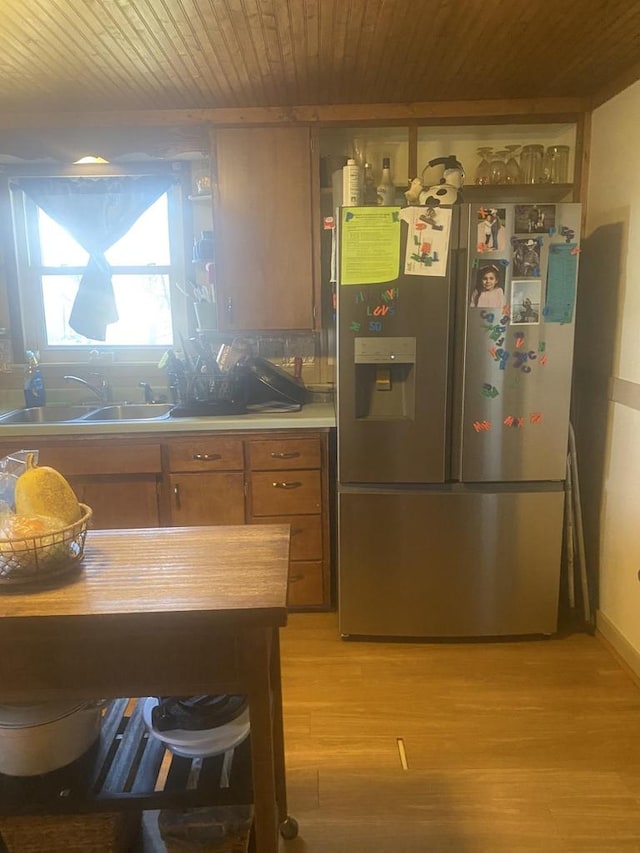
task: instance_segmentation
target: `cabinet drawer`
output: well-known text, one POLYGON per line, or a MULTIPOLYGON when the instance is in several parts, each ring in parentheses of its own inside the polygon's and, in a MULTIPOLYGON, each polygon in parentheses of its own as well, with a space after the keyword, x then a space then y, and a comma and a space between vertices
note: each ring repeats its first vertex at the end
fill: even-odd
POLYGON ((142 474, 159 473, 161 469, 161 445, 110 444, 106 442, 92 446, 78 443, 74 447, 54 446, 40 448, 39 464, 53 467, 66 476, 81 475, 142 474))
POLYGON ((269 516, 252 519, 251 523, 258 524, 290 524, 290 560, 321 560, 323 555, 322 538, 322 520, 320 515, 296 515, 294 516, 269 516))
POLYGON ((299 439, 282 439, 270 440, 253 440, 248 443, 249 451, 249 467, 253 470, 307 469, 321 468, 321 447, 319 438, 299 439))
POLYGON ((324 602, 322 562, 306 562, 294 562, 290 563, 287 598, 287 606, 323 606, 324 602))
POLYGON ((321 512, 321 478, 320 471, 305 471, 252 472, 250 476, 251 516, 317 514, 321 512))
POLYGON ((244 464, 242 440, 233 438, 208 437, 189 440, 179 440, 168 444, 168 455, 170 471, 188 472, 217 470, 243 470, 244 464))

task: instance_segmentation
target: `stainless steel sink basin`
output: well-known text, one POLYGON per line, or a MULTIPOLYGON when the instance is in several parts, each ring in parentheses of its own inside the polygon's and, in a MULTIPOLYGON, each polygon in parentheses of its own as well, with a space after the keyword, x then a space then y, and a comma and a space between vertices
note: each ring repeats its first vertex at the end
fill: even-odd
POLYGON ((39 407, 32 407, 13 410, 0 415, 0 424, 39 424, 69 422, 79 419, 96 410, 96 404, 86 405, 50 405, 39 407))
POLYGON ((97 404, 75 405, 51 405, 18 409, 0 415, 0 425, 33 424, 50 424, 95 421, 148 420, 155 420, 168 417, 174 404, 128 404, 124 403, 101 406, 97 404))
POLYGON ((104 406, 88 413, 81 419, 85 421, 140 420, 147 420, 158 419, 168 417, 173 405, 169 403, 150 403, 146 404, 117 404, 104 406))

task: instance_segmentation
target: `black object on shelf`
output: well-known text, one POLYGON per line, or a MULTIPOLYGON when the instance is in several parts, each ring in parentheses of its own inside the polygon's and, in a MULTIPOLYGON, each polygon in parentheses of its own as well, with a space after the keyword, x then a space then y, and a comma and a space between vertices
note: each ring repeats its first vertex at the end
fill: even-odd
POLYGON ((185 697, 159 697, 159 702, 152 710, 152 721, 154 729, 162 732, 175 730, 192 731, 200 731, 220 727, 234 720, 243 713, 248 706, 248 697, 243 695, 219 694, 212 695, 185 697))

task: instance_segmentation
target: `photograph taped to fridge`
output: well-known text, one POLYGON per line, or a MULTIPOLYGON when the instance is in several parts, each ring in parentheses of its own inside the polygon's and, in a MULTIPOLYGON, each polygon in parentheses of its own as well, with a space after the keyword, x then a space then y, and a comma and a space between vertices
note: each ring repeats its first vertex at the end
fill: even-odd
POLYGON ((529 324, 527 325, 539 324, 540 320, 541 300, 541 280, 531 280, 517 281, 512 281, 511 304, 511 325, 529 324))
POLYGON ((542 239, 538 237, 536 238, 518 238, 514 237, 511 241, 512 245, 512 276, 523 278, 529 277, 536 278, 540 276, 540 264, 542 245, 542 239))
POLYGON ((505 229, 506 217, 506 208, 492 208, 482 207, 477 210, 477 251, 481 253, 500 251, 504 251, 506 244, 506 233, 505 229))
POLYGON ((545 204, 534 204, 532 205, 515 205, 515 218, 514 229, 515 233, 546 233, 555 228, 555 205, 545 204))
POLYGON ((503 265, 491 262, 481 263, 476 272, 474 286, 470 296, 470 307, 502 309, 505 299, 505 269, 503 265))

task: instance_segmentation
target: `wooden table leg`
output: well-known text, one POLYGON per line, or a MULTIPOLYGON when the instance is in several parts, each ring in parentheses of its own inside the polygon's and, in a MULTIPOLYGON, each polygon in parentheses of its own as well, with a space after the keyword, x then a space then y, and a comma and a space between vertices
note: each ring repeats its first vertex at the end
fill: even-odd
POLYGON ((272 633, 271 654, 271 673, 273 728, 274 758, 276 799, 278 811, 278 819, 280 824, 284 823, 288 817, 286 783, 286 774, 284 744, 284 728, 282 706, 281 668, 280 659, 279 629, 275 628, 272 633))
POLYGON ((271 678, 271 658, 272 652, 271 629, 248 630, 242 636, 243 667, 248 688, 251 732, 251 748, 254 798, 254 821, 256 853, 277 853, 279 844, 279 824, 276 806, 276 766, 274 752, 274 717, 272 713, 271 678))

